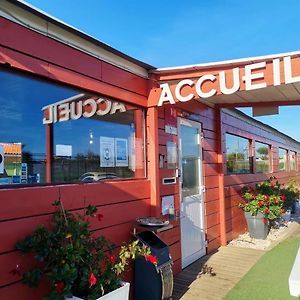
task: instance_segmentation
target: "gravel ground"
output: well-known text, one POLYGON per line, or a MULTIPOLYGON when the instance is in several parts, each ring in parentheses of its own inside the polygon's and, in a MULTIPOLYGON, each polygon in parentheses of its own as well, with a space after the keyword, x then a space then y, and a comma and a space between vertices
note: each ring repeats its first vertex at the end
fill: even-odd
POLYGON ((251 238, 248 232, 244 234, 238 235, 240 236, 236 239, 232 240, 229 244, 231 246, 256 249, 262 250, 266 250, 270 248, 271 244, 279 240, 287 233, 288 229, 292 226, 293 222, 297 222, 300 223, 300 217, 299 215, 297 216, 292 216, 290 221, 281 221, 276 223, 275 227, 271 229, 266 239, 264 240, 257 239, 251 238))

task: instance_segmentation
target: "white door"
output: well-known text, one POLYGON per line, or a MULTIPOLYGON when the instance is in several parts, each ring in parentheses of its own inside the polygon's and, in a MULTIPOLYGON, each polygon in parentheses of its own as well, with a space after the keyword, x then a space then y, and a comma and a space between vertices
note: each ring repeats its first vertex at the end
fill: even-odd
POLYGON ((182 268, 187 266, 206 254, 204 224, 204 207, 203 194, 204 190, 203 186, 202 169, 201 131, 201 123, 179 118, 178 122, 179 152, 179 166, 181 171, 180 182, 181 206, 180 204, 181 240, 182 262, 182 268))

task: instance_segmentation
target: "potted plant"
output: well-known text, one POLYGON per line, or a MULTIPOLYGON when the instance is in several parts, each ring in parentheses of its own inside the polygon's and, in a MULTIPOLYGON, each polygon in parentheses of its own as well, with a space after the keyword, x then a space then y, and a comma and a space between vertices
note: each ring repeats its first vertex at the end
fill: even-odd
POLYGON ((281 187, 277 181, 276 183, 272 182, 274 178, 270 178, 270 179, 256 185, 255 189, 251 189, 247 187, 242 189, 242 195, 243 201, 239 203, 239 207, 240 207, 244 210, 249 232, 250 236, 257 239, 265 239, 269 231, 270 223, 274 220, 280 217, 284 211, 283 204, 285 201, 285 195, 280 193, 281 187))
POLYGON ((296 204, 300 194, 299 187, 296 180, 294 179, 290 179, 287 183, 286 185, 282 185, 281 192, 281 194, 285 195, 285 201, 283 206, 286 211, 285 215, 287 216, 284 218, 288 218, 289 221, 290 215, 291 213, 295 213, 295 210, 296 204))
POLYGON ((109 300, 114 299, 119 300, 128 299, 129 289, 129 283, 123 283, 120 279, 120 275, 124 270, 130 259, 134 259, 138 256, 145 256, 149 261, 149 256, 155 264, 156 258, 151 256, 149 248, 139 245, 138 241, 134 241, 129 244, 122 246, 118 254, 114 253, 114 245, 102 236, 94 237, 90 229, 90 217, 97 217, 101 221, 102 215, 97 213, 96 207, 90 205, 85 209, 83 214, 72 213, 64 209, 62 202, 59 200, 52 204, 56 207, 56 211, 53 216, 53 222, 51 230, 41 225, 29 236, 17 243, 16 248, 24 254, 33 253, 38 265, 23 274, 23 282, 31 287, 37 287, 42 277, 46 277, 50 281, 51 287, 50 294, 43 299, 50 300, 78 299, 93 300, 99 299, 104 300, 109 300))

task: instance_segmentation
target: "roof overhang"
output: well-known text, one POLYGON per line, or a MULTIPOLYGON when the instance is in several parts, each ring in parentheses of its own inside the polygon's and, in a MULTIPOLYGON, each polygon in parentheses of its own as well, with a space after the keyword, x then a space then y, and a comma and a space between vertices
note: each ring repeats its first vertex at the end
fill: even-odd
POLYGON ((63 43, 80 51, 88 54, 125 70, 148 79, 148 70, 155 68, 120 51, 82 31, 54 17, 35 7, 23 0, 0 0, 0 16, 30 29, 44 35, 63 43))
POLYGON ((150 95, 149 102, 150 106, 160 106, 164 104, 174 104, 177 102, 187 102, 191 100, 197 100, 205 103, 210 106, 232 107, 243 106, 261 106, 294 105, 300 104, 300 51, 287 53, 214 63, 181 67, 158 69, 153 72, 158 80, 160 87, 152 90, 150 95))

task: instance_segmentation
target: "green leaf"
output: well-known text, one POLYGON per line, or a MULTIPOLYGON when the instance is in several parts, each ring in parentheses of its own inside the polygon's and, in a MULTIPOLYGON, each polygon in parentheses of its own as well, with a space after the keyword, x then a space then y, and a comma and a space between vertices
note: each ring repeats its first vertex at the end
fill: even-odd
POLYGON ((23 277, 22 282, 30 287, 37 287, 39 284, 41 279, 42 273, 42 271, 38 268, 36 269, 34 269, 23 274, 23 277))

